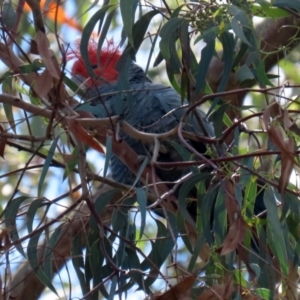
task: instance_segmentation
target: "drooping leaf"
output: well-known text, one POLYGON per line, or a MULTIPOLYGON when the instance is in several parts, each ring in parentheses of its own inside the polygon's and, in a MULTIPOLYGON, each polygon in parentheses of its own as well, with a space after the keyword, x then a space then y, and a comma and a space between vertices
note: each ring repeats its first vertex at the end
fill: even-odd
POLYGON ((27 249, 27 257, 31 267, 34 270, 35 274, 44 285, 46 286, 54 293, 58 296, 58 295, 55 288, 52 284, 51 282, 52 278, 49 278, 46 274, 41 267, 41 263, 39 260, 39 252, 38 254, 39 248, 38 242, 42 232, 43 231, 39 231, 36 233, 30 238, 27 249))
POLYGON ((208 44, 202 49, 201 54, 201 58, 198 67, 196 82, 196 88, 195 92, 198 94, 202 91, 206 84, 206 77, 209 66, 215 50, 215 40, 213 39, 206 43, 208 44))
POLYGON ((102 271, 104 259, 104 255, 100 249, 99 240, 98 240, 94 242, 94 243, 90 248, 90 257, 89 257, 91 269, 93 276, 93 284, 94 290, 98 285, 98 287, 102 286, 99 290, 104 297, 108 299, 109 296, 104 286, 100 284, 103 280, 103 271, 102 271))
POLYGON ((133 31, 133 27, 135 15, 135 13, 138 2, 137 0, 129 0, 125 1, 120 1, 120 6, 121 14, 124 26, 124 30, 128 39, 129 43, 133 48, 134 46, 133 31))
POLYGON ((269 237, 270 245, 273 250, 276 257, 280 265, 282 272, 287 275, 288 273, 288 269, 287 252, 285 242, 283 235, 288 233, 284 233, 281 226, 277 211, 276 200, 272 187, 268 186, 264 193, 264 203, 266 207, 267 211, 267 218, 269 222, 267 227, 270 233, 269 237))
POLYGON ((161 38, 160 45, 160 50, 162 54, 166 61, 170 60, 171 55, 170 50, 170 44, 174 42, 173 37, 174 39, 174 34, 175 32, 182 23, 185 22, 184 19, 175 17, 169 20, 162 28, 160 34, 161 38))
POLYGON ((58 139, 59 141, 59 137, 60 136, 56 137, 52 143, 47 155, 45 162, 43 166, 39 181, 38 186, 38 195, 40 198, 45 179, 49 168, 52 162, 53 156, 54 158, 55 150, 57 145, 58 139))
POLYGON ((80 284, 83 295, 87 294, 90 290, 88 281, 86 282, 84 274, 82 271, 84 268, 83 254, 82 247, 83 247, 81 239, 82 239, 81 234, 79 234, 73 239, 72 244, 72 249, 71 253, 72 257, 72 262, 77 276, 80 284))
MULTIPOLYGON (((94 207, 96 213, 98 214, 102 212, 102 211, 116 195, 120 193, 120 190, 114 189, 112 190, 110 190, 102 194, 95 200, 94 207)), ((90 230, 94 230, 97 229, 97 223, 93 215, 94 214, 91 214, 90 219, 90 230)))
POLYGON ((112 140, 111 136, 107 135, 106 140, 106 150, 105 161, 103 171, 103 177, 106 177, 112 153, 112 140))
POLYGON ((139 239, 141 239, 144 232, 145 227, 146 223, 146 209, 147 201, 146 197, 145 192, 143 189, 139 188, 137 188, 136 191, 137 196, 137 200, 138 202, 141 215, 141 223, 140 234, 139 239))
POLYGON ((38 48, 38 51, 42 59, 45 66, 45 67, 48 71, 54 78, 59 79, 60 77, 60 73, 58 69, 58 65, 56 61, 55 62, 55 57, 53 51, 49 49, 49 41, 47 37, 43 32, 39 30, 36 34, 35 40, 37 44, 38 48))
POLYGON ((187 206, 186 199, 191 190, 195 187, 195 185, 201 181, 204 181, 212 176, 208 173, 203 173, 205 174, 199 174, 195 175, 184 182, 179 192, 178 201, 179 209, 181 213, 185 220, 189 222, 192 226, 195 226, 195 223, 190 214, 187 210, 187 206))
POLYGON ((17 228, 16 220, 18 212, 20 206, 25 200, 30 199, 26 196, 19 196, 21 197, 14 198, 6 207, 4 211, 4 219, 5 225, 10 235, 11 240, 16 243, 16 248, 19 252, 19 253, 25 257, 26 256, 22 246, 21 243, 17 243, 19 239, 19 234, 17 228))
MULTIPOLYGON (((88 47, 90 39, 91 36, 97 23, 100 22, 101 25, 104 21, 105 16, 107 12, 111 9, 116 9, 116 5, 106 5, 108 6, 104 6, 93 15, 88 22, 84 28, 81 39, 80 46, 80 52, 85 65, 87 69, 88 73, 91 78, 95 78, 95 74, 90 62, 88 54, 88 47)), ((100 47, 102 43, 98 43, 98 47, 100 47)), ((100 26, 99 31, 102 30, 100 26)), ((99 37, 102 38, 104 37, 99 37)))
MULTIPOLYGON (((107 34, 111 24, 116 11, 115 9, 112 9, 108 14, 106 17, 105 22, 104 21, 102 28, 101 25, 102 25, 100 21, 99 26, 99 31, 100 35, 98 40, 97 49, 97 54, 100 54, 102 47, 105 41, 107 41, 107 34), (101 29, 101 33, 100 31, 101 29)), ((98 57, 100 56, 98 55, 97 55, 98 57)))
POLYGON ((238 18, 232 18, 231 23, 232 30, 233 30, 237 37, 241 39, 242 42, 250 47, 254 47, 253 46, 248 40, 244 33, 242 25, 237 19, 238 18))
POLYGON ((33 229, 33 224, 35 215, 38 209, 44 201, 44 199, 42 198, 38 199, 35 199, 30 205, 27 211, 26 217, 27 221, 27 227, 28 233, 31 233, 33 229))
POLYGON ((53 251, 55 247, 59 241, 60 236, 62 228, 63 228, 64 224, 61 224, 56 228, 49 241, 47 244, 47 245, 44 257, 44 272, 47 278, 52 278, 53 270, 53 261, 52 259, 53 255, 53 251))

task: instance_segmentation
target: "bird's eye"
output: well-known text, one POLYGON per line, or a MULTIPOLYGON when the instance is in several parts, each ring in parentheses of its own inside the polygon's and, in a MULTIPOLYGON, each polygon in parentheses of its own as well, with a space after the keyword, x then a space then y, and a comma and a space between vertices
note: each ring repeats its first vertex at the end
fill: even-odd
POLYGON ((90 66, 94 69, 98 68, 97 67, 97 66, 98 65, 94 64, 90 66))

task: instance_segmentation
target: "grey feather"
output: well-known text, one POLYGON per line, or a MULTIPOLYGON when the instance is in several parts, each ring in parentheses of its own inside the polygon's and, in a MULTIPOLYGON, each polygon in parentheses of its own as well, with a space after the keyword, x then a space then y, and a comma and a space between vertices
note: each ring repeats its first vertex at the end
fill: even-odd
MULTIPOLYGON (((106 83, 86 91, 85 102, 77 109, 89 111, 99 118, 117 115, 117 112, 121 112, 121 117, 132 126, 141 131, 149 133, 164 133, 174 128, 180 121, 187 109, 188 102, 185 100, 182 106, 180 95, 173 89, 164 85, 152 83, 139 66, 132 64, 129 74, 129 79, 130 91, 122 92, 119 87, 118 82, 111 83, 106 83), (131 108, 128 102, 130 96, 133 102, 133 107, 131 108), (171 110, 173 112, 168 114, 171 110)), ((125 184, 132 185, 135 179, 135 175, 114 155, 112 155, 111 164, 112 176, 114 180, 125 184)), ((141 142, 134 139, 122 132, 122 137, 125 141, 138 155, 151 156, 151 145, 146 145, 141 142)), ((157 174, 164 180, 174 180, 178 179, 188 171, 187 169, 171 168, 168 170, 157 170, 157 174)), ((160 155, 159 160, 164 161, 178 161, 182 160, 180 156, 170 144, 163 142, 164 150, 168 152, 160 155)), ((190 114, 185 125, 184 130, 200 135, 204 135, 194 115, 190 114)), ((214 130, 212 125, 207 120, 203 111, 198 108, 196 110, 203 123, 205 129, 209 136, 214 137, 214 130)), ((77 76, 74 80, 78 83, 83 82, 82 78, 77 76)))

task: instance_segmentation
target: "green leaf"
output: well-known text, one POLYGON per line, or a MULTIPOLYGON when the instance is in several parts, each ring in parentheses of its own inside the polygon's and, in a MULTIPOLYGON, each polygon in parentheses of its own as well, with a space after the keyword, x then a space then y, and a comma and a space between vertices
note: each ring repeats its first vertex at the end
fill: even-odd
POLYGON ((38 209, 44 201, 44 198, 40 198, 33 201, 32 202, 29 207, 26 215, 27 225, 27 229, 29 234, 31 233, 33 229, 32 229, 34 218, 35 215, 38 209))
POLYGON ((202 248, 205 243, 204 236, 200 234, 195 244, 194 250, 193 251, 191 259, 188 266, 188 272, 192 272, 198 259, 199 259, 199 253, 200 253, 202 248))
MULTIPOLYGON (((204 40, 206 43, 215 39, 218 35, 220 31, 220 30, 219 26, 213 26, 205 31, 195 39, 194 45, 202 40, 204 40)), ((225 25, 228 27, 225 27, 226 31, 230 29, 230 27, 229 25, 225 25)))
POLYGON ((38 197, 42 196, 41 195, 42 190, 45 178, 47 174, 49 168, 52 162, 53 157, 55 153, 55 148, 56 150, 57 143, 60 137, 58 135, 53 141, 51 146, 49 150, 41 173, 38 185, 38 197))
MULTIPOLYGON (((94 204, 94 208, 96 213, 99 214, 101 213, 103 209, 107 206, 114 197, 116 194, 120 193, 120 190, 116 189, 112 189, 114 190, 110 190, 100 195, 96 200, 94 204)), ((97 223, 93 215, 91 213, 90 220, 90 230, 94 230, 98 228, 97 225, 97 223)))
POLYGON ((236 68, 242 60, 247 52, 249 47, 244 43, 241 43, 240 48, 237 54, 233 63, 232 69, 236 68))
POLYGON ((83 248, 82 242, 82 238, 81 234, 79 234, 73 239, 72 246, 71 254, 72 258, 72 262, 80 284, 82 291, 83 295, 87 294, 90 290, 89 285, 89 283, 85 281, 85 277, 83 272, 80 270, 84 270, 84 265, 82 248, 83 248))
MULTIPOLYGON (((213 122, 215 131, 215 135, 216 137, 220 137, 222 136, 223 128, 224 128, 223 121, 224 115, 226 115, 225 113, 228 108, 229 105, 227 104, 224 104, 220 105, 216 105, 216 107, 212 113, 210 114, 209 119, 210 122, 213 122)), ((227 120, 227 124, 228 122, 232 125, 232 121, 231 120, 227 120)), ((228 119, 228 116, 227 117, 228 119)))
POLYGON ((2 23, 5 31, 6 30, 13 30, 17 20, 17 14, 15 8, 15 7, 11 1, 4 1, 2 4, 1 13, 2 23))
MULTIPOLYGON (((213 227, 215 239, 215 246, 220 247, 224 241, 226 235, 227 229, 227 213, 225 203, 225 197, 224 193, 220 192, 217 195, 214 208, 213 211, 213 227)), ((200 212, 201 214, 202 205, 200 207, 200 212)), ((205 201, 205 199, 202 200, 205 201)), ((202 221, 205 222, 205 220, 202 221)))
POLYGON ((78 163, 79 151, 78 147, 75 147, 72 152, 71 157, 73 158, 72 160, 67 162, 66 165, 63 176, 63 181, 69 176, 74 169, 75 167, 78 163))
POLYGON ((107 40, 107 34, 109 30, 111 24, 116 11, 114 8, 111 12, 109 12, 106 18, 103 26, 101 30, 101 27, 100 27, 102 23, 99 24, 99 33, 101 31, 98 41, 97 49, 97 53, 100 53, 104 42, 107 40))
POLYGON ((132 280, 136 283, 137 283, 140 289, 143 290, 143 277, 140 272, 137 271, 141 269, 140 262, 140 261, 138 257, 137 252, 132 249, 128 247, 126 247, 125 250, 127 254, 128 258, 128 261, 129 265, 128 265, 130 272, 129 274, 132 280))
MULTIPOLYGON (((175 243, 170 234, 170 229, 167 229, 163 223, 155 219, 158 229, 157 234, 157 238, 155 243, 151 243, 152 249, 147 258, 142 262, 141 266, 142 270, 146 270, 150 268, 149 275, 144 282, 145 287, 147 292, 149 288, 157 278, 160 268, 166 259, 170 255, 175 243), (150 264, 149 262, 153 262, 150 264)), ((168 214, 169 219, 171 224, 176 224, 175 221, 175 216, 172 214, 168 214)), ((174 231, 175 238, 178 231, 174 231)), ((172 229, 175 230, 175 227, 172 225, 172 229)))
POLYGON ((193 248, 191 244, 190 239, 188 237, 187 230, 186 232, 185 220, 180 212, 181 211, 178 211, 177 216, 177 227, 181 235, 181 237, 184 243, 187 248, 187 250, 191 253, 193 253, 193 248))
POLYGON ((78 85, 80 85, 80 83, 79 82, 75 82, 75 79, 71 79, 66 76, 63 77, 63 81, 72 91, 72 92, 76 93, 77 96, 83 98, 85 97, 85 92, 80 89, 78 85))
MULTIPOLYGON (((176 151, 184 161, 188 161, 191 160, 191 156, 192 156, 190 152, 182 145, 173 141, 169 140, 168 143, 172 145, 176 151)), ((196 167, 191 167, 192 172, 195 174, 199 174, 198 168, 196 167)))
POLYGON ((120 1, 120 6, 121 14, 124 26, 124 30, 127 36, 129 44, 134 48, 133 29, 136 7, 137 7, 138 1, 134 0, 128 0, 124 1, 120 1))
POLYGON ((137 203, 138 202, 141 214, 141 223, 140 234, 139 239, 141 239, 144 232, 146 221, 147 202, 147 200, 144 189, 138 188, 136 190, 137 199, 137 203))
POLYGON ((105 160, 103 172, 103 177, 107 177, 106 176, 108 170, 109 164, 111 158, 112 152, 112 140, 111 136, 107 135, 106 140, 106 144, 105 148, 106 148, 105 160))
MULTIPOLYGON (((98 22, 103 23, 106 14, 108 10, 113 9, 111 8, 116 9, 116 5, 108 5, 103 7, 92 16, 84 28, 82 33, 80 45, 80 52, 85 65, 87 69, 88 73, 91 78, 95 78, 96 76, 90 62, 88 52, 88 47, 90 39, 95 27, 98 22)), ((98 43, 98 47, 102 46, 100 45, 102 44, 98 43)), ((99 30, 99 32, 101 28, 100 26, 99 30)))
POLYGON ((253 73, 249 67, 245 65, 242 65, 237 71, 235 76, 237 81, 242 82, 247 80, 251 80, 255 79, 255 77, 253 73))
POLYGON ((104 282, 103 281, 102 271, 103 267, 104 257, 103 253, 100 250, 100 243, 99 238, 98 240, 94 242, 90 249, 90 257, 89 257, 91 269, 93 276, 93 284, 94 290, 98 285, 98 288, 104 297, 108 299, 109 295, 103 285, 101 285, 102 287, 103 288, 99 289, 100 283, 104 282))
POLYGON ((132 29, 133 41, 133 47, 131 46, 134 50, 136 54, 138 50, 143 41, 148 28, 149 24, 153 17, 159 13, 159 11, 154 9, 145 14, 134 24, 132 29))
POLYGON ((276 296, 271 290, 264 288, 256 288, 255 291, 256 294, 263 299, 269 300, 270 299, 275 299, 276 297, 276 296))
MULTIPOLYGON (((118 276, 114 276, 111 281, 110 291, 108 300, 113 300, 116 294, 116 289, 118 281, 118 276)), ((126 1, 121 1, 121 3, 124 2, 126 1)))
POLYGON ((202 222, 203 233, 205 237, 205 239, 210 245, 214 245, 214 240, 212 236, 211 227, 211 218, 213 210, 214 204, 215 206, 215 201, 216 193, 217 193, 219 189, 219 185, 215 185, 208 190, 203 198, 199 204, 201 213, 199 217, 201 218, 202 222))
POLYGON ((53 271, 53 267, 52 263, 53 263, 52 259, 53 255, 53 250, 59 240, 62 228, 63 228, 64 224, 61 224, 56 228, 49 241, 47 245, 44 257, 44 271, 45 275, 49 278, 52 278, 53 271))
MULTIPOLYGON (((234 41, 233 36, 231 33, 227 32, 223 32, 219 38, 222 44, 223 48, 223 55, 222 59, 224 62, 224 66, 220 84, 219 84, 217 92, 223 92, 226 88, 232 69, 233 60, 233 56, 235 51, 235 45, 234 41)), ((210 115, 211 113, 219 103, 220 99, 219 97, 215 97, 206 115, 210 115)), ((220 135, 220 132, 216 133, 220 135)))
POLYGON ((30 265, 34 271, 34 273, 42 283, 46 286, 54 293, 58 296, 58 295, 54 287, 51 282, 52 278, 47 276, 40 266, 41 264, 38 257, 39 257, 38 250, 38 242, 40 237, 43 231, 39 231, 30 238, 27 249, 27 255, 28 261, 30 265))
POLYGON ((270 245, 273 250, 276 257, 280 265, 282 271, 286 276, 288 273, 288 268, 287 251, 284 238, 284 234, 287 234, 287 232, 283 232, 278 215, 275 195, 272 187, 268 186, 264 193, 264 202, 267 210, 267 214, 268 224, 267 228, 270 234, 268 238, 270 242, 270 245))
POLYGON ((143 172, 149 161, 148 157, 145 157, 136 175, 136 178, 133 184, 133 186, 135 186, 139 180, 143 172))
POLYGON ((202 49, 201 54, 201 58, 198 67, 195 90, 196 94, 200 93, 202 91, 206 84, 206 77, 210 64, 212 58, 215 50, 215 41, 214 39, 210 41, 208 41, 206 46, 202 49))
POLYGON ((18 243, 19 239, 19 236, 17 228, 16 220, 18 211, 20 206, 25 200, 29 199, 29 197, 25 196, 21 196, 12 200, 6 207, 4 211, 4 220, 6 228, 7 228, 10 235, 12 242, 16 243, 15 245, 20 254, 26 257, 25 253, 22 247, 21 243, 18 243))
POLYGON ((171 55, 170 50, 170 45, 171 43, 175 43, 176 40, 174 40, 174 34, 181 25, 185 20, 181 18, 176 17, 169 20, 162 28, 160 34, 161 38, 160 45, 160 50, 162 54, 166 61, 170 60, 171 55))
POLYGON ((194 221, 187 210, 187 204, 186 199, 188 196, 190 192, 195 186, 197 184, 201 181, 205 181, 207 179, 212 177, 213 176, 209 173, 205 173, 201 174, 198 174, 193 176, 184 182, 181 188, 180 189, 178 197, 178 201, 179 209, 182 215, 186 221, 190 223, 193 227, 195 227, 195 223, 194 221))
POLYGON ((12 82, 12 77, 10 76, 7 77, 6 76, 2 82, 2 92, 8 94, 12 95, 13 91, 12 82))
POLYGON ((273 0, 272 3, 273 6, 281 8, 287 8, 294 9, 298 11, 300 10, 300 1, 298 0, 288 1, 290 0, 273 0))
POLYGON ((246 27, 250 25, 250 23, 249 19, 243 10, 242 10, 236 6, 232 5, 231 5, 229 6, 228 7, 228 11, 236 20, 240 22, 242 26, 246 26, 246 27))
POLYGON ((242 42, 250 47, 253 47, 251 43, 249 42, 244 33, 243 27, 242 26, 236 18, 232 18, 231 23, 232 30, 233 30, 236 35, 242 42))
POLYGON ((251 6, 251 13, 256 16, 266 18, 264 17, 276 19, 286 17, 290 15, 290 13, 282 9, 274 7, 269 2, 265 1, 261 1, 257 0, 257 3, 259 4, 254 3, 251 6))
POLYGON ((274 86, 273 85, 269 79, 265 71, 265 66, 262 60, 260 58, 258 62, 254 67, 255 67, 254 72, 256 71, 256 73, 257 79, 261 87, 272 86, 274 86))

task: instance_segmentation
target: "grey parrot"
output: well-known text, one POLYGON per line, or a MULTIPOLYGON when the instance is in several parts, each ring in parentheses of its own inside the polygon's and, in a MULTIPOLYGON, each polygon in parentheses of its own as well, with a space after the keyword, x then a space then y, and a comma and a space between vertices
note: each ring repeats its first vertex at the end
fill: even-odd
MULTIPOLYGON (((127 93, 122 91, 119 83, 122 79, 119 74, 116 65, 121 56, 120 52, 112 47, 108 47, 101 50, 100 57, 97 57, 97 48, 91 43, 88 50, 90 63, 98 77, 95 81, 90 78, 85 66, 84 62, 81 56, 77 55, 72 70, 73 79, 79 83, 86 82, 85 104, 81 105, 80 109, 88 111, 98 118, 104 118, 114 116, 119 116, 136 129, 143 132, 160 134, 171 130, 178 125, 184 114, 187 110, 188 103, 186 100, 182 103, 181 97, 173 88, 160 84, 153 83, 146 75, 140 66, 131 61, 129 66, 127 79, 128 85, 127 93)), ((124 184, 131 185, 134 183, 136 176, 113 154, 111 158, 111 166, 112 178, 116 181, 124 184)), ((152 155, 153 145, 146 144, 134 139, 125 133, 121 133, 122 138, 140 157, 147 156, 151 159, 152 155)), ((174 162, 183 160, 181 156, 170 142, 161 142, 159 155, 157 160, 161 162, 174 162)), ((170 168, 156 168, 156 172, 162 181, 174 181, 180 178, 191 169, 170 166, 170 168)), ((194 114, 189 114, 185 125, 184 130, 188 132, 203 136, 204 134, 198 121, 194 114)), ((205 136, 214 137, 214 129, 212 125, 206 118, 205 113, 198 108, 195 110, 199 117, 205 130, 205 136)), ((194 146, 196 150, 202 153, 206 152, 206 146, 202 143, 196 143, 193 141, 187 141, 190 145, 194 146)), ((179 139, 174 138, 173 142, 179 142, 179 139)))
MULTIPOLYGON (((118 62, 122 57, 120 52, 110 45, 100 51, 98 56, 97 45, 92 42, 88 49, 89 62, 96 76, 91 78, 84 61, 80 54, 79 49, 74 55, 75 60, 72 70, 73 80, 79 84, 83 84, 85 89, 84 102, 79 109, 91 112, 96 118, 105 118, 115 116, 119 116, 136 129, 143 132, 158 134, 167 132, 178 125, 188 108, 188 101, 182 101, 181 97, 173 88, 160 84, 153 83, 146 75, 142 69, 131 60, 125 70, 118 71, 118 62), (121 87, 125 80, 126 84, 121 87)), ((162 162, 169 162, 171 167, 156 168, 156 173, 161 180, 170 182, 178 180, 192 170, 187 167, 172 167, 172 162, 183 161, 182 147, 190 158, 192 154, 180 142, 179 138, 175 136, 170 141, 162 141, 157 161, 162 162), (177 143, 179 147, 174 147, 173 142, 177 143)), ((195 110, 198 118, 193 114, 189 114, 183 129, 188 132, 199 136, 214 137, 214 129, 212 124, 208 121, 204 112, 198 106, 195 110)), ((111 165, 112 178, 116 181, 124 184, 131 185, 136 181, 136 176, 120 161, 116 155, 112 154, 111 165)), ((139 141, 122 132, 121 137, 138 155, 152 157, 153 145, 139 141)), ((263 183, 259 183, 254 209, 254 214, 258 214, 265 210, 263 183)), ((204 143, 187 140, 189 145, 209 159, 207 152, 207 147, 204 143)), ((193 202, 187 208, 192 217, 196 220, 197 202, 193 202)), ((210 227, 213 228, 215 214, 213 208, 210 213, 210 227)), ((197 192, 195 188, 190 191, 192 197, 197 198, 197 192)), ((251 244, 252 248, 258 251, 257 244, 252 239, 251 244)), ((205 172, 211 172, 213 168, 206 166, 205 172)), ((139 180, 135 186, 142 186, 139 180)), ((178 189, 174 194, 178 196, 178 189)))

